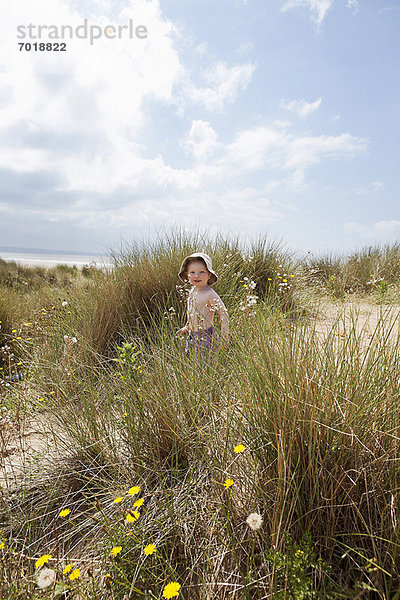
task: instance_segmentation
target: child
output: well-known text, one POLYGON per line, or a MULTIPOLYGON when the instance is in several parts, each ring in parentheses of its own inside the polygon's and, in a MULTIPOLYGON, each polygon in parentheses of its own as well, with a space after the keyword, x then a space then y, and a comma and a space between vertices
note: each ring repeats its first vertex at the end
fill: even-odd
POLYGON ((212 267, 211 258, 206 254, 200 252, 192 254, 184 259, 180 269, 179 276, 182 281, 188 281, 193 286, 190 291, 187 303, 188 316, 186 325, 177 332, 177 336, 188 335, 185 347, 185 352, 189 359, 193 350, 204 358, 208 350, 216 350, 219 344, 219 336, 213 326, 214 315, 217 311, 220 320, 223 345, 227 346, 229 339, 229 323, 227 309, 219 296, 210 286, 215 284, 218 278, 212 267))

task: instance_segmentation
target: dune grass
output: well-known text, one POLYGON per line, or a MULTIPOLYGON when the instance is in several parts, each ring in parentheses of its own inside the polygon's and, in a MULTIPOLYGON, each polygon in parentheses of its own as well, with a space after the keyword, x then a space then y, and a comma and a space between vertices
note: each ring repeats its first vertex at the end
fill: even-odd
POLYGON ((47 291, 39 300, 34 289, 16 310, 11 290, 1 291, 6 338, 25 376, 21 381, 0 387, 10 417, 0 425, 3 439, 21 417, 47 430, 41 449, 30 457, 23 472, 3 485, 1 502, 2 530, 0 573, 0 596, 13 599, 58 597, 131 599, 168 597, 170 583, 177 582, 176 592, 182 599, 224 599, 398 598, 400 580, 398 512, 399 468, 399 337, 397 324, 385 306, 371 338, 357 328, 357 313, 343 323, 339 318, 323 339, 303 304, 305 280, 300 265, 281 249, 260 239, 244 252, 237 241, 173 238, 125 249, 110 271, 98 272, 71 288, 47 291), (220 279, 215 289, 227 305, 231 319, 231 344, 212 361, 187 360, 175 332, 183 323, 186 291, 175 277, 183 257, 200 246, 211 254, 220 279), (35 569, 35 561, 42 555, 50 555, 46 568, 56 572, 56 581, 41 591, 37 585, 46 566, 35 569))
POLYGON ((349 294, 360 293, 373 295, 380 301, 384 298, 386 302, 391 298, 398 302, 398 293, 400 281, 400 244, 396 243, 392 245, 366 247, 347 256, 330 253, 324 255, 307 257, 301 261, 301 270, 303 278, 308 285, 313 287, 336 298, 342 298, 349 294), (393 294, 388 294, 389 290, 393 294))

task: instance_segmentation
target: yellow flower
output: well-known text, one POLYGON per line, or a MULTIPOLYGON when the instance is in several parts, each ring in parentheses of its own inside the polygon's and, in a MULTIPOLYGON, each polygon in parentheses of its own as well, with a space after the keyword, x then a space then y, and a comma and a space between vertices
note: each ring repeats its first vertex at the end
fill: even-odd
POLYGON ((40 403, 41 402, 45 400, 45 398, 43 397, 41 398, 39 398, 40 403))
POLYGON ((138 486, 133 486, 128 490, 128 494, 131 495, 135 495, 140 492, 140 489, 142 489, 138 486))
POLYGON ((156 548, 154 544, 149 544, 144 548, 144 552, 146 556, 151 555, 156 551, 156 548))
POLYGON ((126 521, 129 522, 133 522, 137 520, 140 516, 140 513, 137 511, 133 511, 126 514, 126 521))
POLYGON ((179 591, 181 587, 180 583, 174 582, 169 582, 165 587, 163 591, 163 597, 167 599, 170 599, 179 595, 179 591))
POLYGON ((234 451, 236 453, 241 453, 245 450, 245 446, 242 444, 238 444, 240 445, 235 446, 234 451))
POLYGON ((70 574, 69 579, 72 581, 79 578, 80 576, 80 570, 81 569, 77 568, 70 574))
POLYGON ((59 517, 65 517, 69 515, 71 511, 69 510, 71 509, 66 509, 62 510, 59 514, 59 517))
POLYGON ((51 394, 55 394, 55 391, 51 390, 53 391, 48 392, 51 394))
POLYGON ((118 504, 122 502, 123 498, 124 497, 118 497, 114 499, 113 502, 114 503, 118 504))
POLYGON ((111 551, 110 554, 115 557, 122 551, 122 547, 120 546, 116 546, 118 547, 114 547, 111 551))
POLYGON ((64 574, 66 574, 72 571, 73 565, 71 564, 69 564, 64 568, 63 573, 64 574))
POLYGON ((142 498, 138 499, 138 500, 134 502, 133 506, 138 508, 142 506, 144 502, 144 500, 145 499, 142 498))
POLYGON ((47 554, 43 555, 37 560, 35 564, 35 568, 39 568, 45 564, 51 559, 51 555, 47 554))
POLYGON ((232 479, 226 479, 224 485, 226 489, 230 488, 233 484, 234 483, 232 479))
POLYGON ((5 543, 3 540, 0 544, 0 549, 4 549, 5 547, 5 543))

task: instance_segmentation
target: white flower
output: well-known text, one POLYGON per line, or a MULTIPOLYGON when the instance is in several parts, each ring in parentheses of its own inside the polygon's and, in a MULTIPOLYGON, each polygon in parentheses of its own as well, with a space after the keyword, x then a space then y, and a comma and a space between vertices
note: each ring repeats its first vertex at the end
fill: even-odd
POLYGON ((66 306, 68 304, 67 301, 63 301, 62 304, 62 306, 66 306))
POLYGON ((64 335, 64 340, 67 341, 68 339, 68 335, 64 335))
POLYGON ((249 295, 247 298, 247 304, 249 307, 257 303, 258 296, 254 295, 249 295))
POLYGON ((77 338, 76 337, 72 337, 71 339, 72 343, 75 343, 73 344, 77 343, 77 338))
POLYGON ((56 578, 56 572, 53 570, 46 567, 43 567, 40 571, 37 577, 37 585, 40 589, 44 589, 50 586, 55 582, 56 578))
POLYGON ((263 521, 263 520, 260 514, 256 513, 251 513, 246 520, 246 522, 253 531, 257 530, 261 528, 263 521))

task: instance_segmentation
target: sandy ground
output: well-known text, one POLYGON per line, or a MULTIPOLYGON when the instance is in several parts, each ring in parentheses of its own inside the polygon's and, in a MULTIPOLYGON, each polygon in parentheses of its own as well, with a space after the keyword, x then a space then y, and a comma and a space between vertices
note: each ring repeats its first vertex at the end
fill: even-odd
POLYGON ((42 417, 28 422, 14 423, 9 423, 1 425, 0 450, 0 484, 1 488, 12 488, 20 483, 28 469, 29 470, 32 465, 33 456, 38 459, 49 452, 50 448, 54 448, 54 440, 46 422, 42 417))
POLYGON ((383 305, 373 304, 364 300, 356 300, 353 299, 342 302, 336 302, 329 300, 322 300, 314 304, 315 312, 314 318, 311 322, 322 341, 332 329, 336 326, 338 335, 344 336, 354 328, 356 333, 362 340, 364 346, 367 347, 371 339, 379 330, 384 323, 385 330, 388 332, 390 339, 395 340, 399 334, 399 327, 400 305, 383 305))

